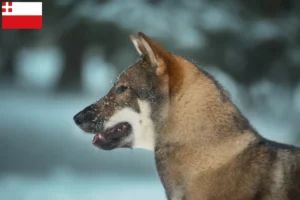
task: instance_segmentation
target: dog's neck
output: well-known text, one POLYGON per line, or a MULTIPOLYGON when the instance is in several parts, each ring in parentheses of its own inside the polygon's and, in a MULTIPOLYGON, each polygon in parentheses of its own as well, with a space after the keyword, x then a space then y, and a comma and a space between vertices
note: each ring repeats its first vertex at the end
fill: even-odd
POLYGON ((183 59, 178 59, 184 67, 184 77, 181 88, 170 100, 168 114, 162 129, 157 135, 156 144, 158 148, 172 144, 186 148, 190 148, 190 152, 197 152, 201 155, 201 149, 209 156, 213 157, 218 154, 222 155, 224 151, 230 157, 243 150, 251 142, 256 139, 256 135, 247 122, 248 122, 234 105, 229 98, 226 99, 217 86, 213 80, 204 73, 200 71, 191 63, 183 59), (207 153, 211 150, 211 155, 207 153), (234 149, 231 145, 235 145, 234 149))

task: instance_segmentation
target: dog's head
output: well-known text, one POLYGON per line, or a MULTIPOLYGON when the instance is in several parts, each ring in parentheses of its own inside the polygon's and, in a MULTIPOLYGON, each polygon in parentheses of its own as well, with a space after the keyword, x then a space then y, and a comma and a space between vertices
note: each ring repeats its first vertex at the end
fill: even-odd
POLYGON ((141 57, 136 63, 123 72, 115 82, 114 86, 110 90, 108 94, 95 103, 87 107, 73 117, 75 122, 83 131, 96 134, 93 140, 94 145, 102 149, 109 150, 120 147, 139 148, 143 148, 153 150, 155 141, 155 136, 168 112, 168 106, 170 95, 170 71, 167 67, 172 63, 173 55, 166 51, 157 43, 142 33, 139 33, 138 39, 131 35, 130 37, 137 51, 141 57))

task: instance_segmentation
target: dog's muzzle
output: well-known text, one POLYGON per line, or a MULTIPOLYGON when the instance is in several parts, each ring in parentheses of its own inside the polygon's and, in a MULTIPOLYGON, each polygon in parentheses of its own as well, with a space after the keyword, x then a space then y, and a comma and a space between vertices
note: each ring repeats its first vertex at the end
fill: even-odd
POLYGON ((97 131, 97 129, 101 128, 102 122, 102 121, 98 116, 97 118, 97 113, 93 110, 91 106, 89 106, 87 107, 78 113, 73 117, 73 119, 76 125, 80 127, 83 131, 90 133, 97 131))

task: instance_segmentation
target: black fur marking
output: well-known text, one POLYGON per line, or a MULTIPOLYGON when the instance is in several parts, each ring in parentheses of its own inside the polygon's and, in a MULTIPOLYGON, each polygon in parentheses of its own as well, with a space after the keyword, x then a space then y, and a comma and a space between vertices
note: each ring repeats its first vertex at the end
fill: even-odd
POLYGON ((253 198, 253 200, 259 200, 263 199, 264 195, 265 196, 264 192, 265 193, 263 188, 262 187, 261 183, 260 186, 257 188, 259 188, 256 192, 253 198))
POLYGON ((297 166, 293 165, 292 168, 293 177, 291 178, 293 179, 291 183, 290 181, 288 192, 287 190, 287 195, 289 199, 299 199, 300 193, 300 170, 299 166, 297 166))
POLYGON ((273 141, 263 138, 258 142, 258 145, 266 146, 273 150, 283 149, 286 150, 290 150, 292 152, 298 151, 300 154, 299 148, 298 148, 295 146, 287 144, 281 143, 280 143, 273 141))
POLYGON ((278 151, 271 150, 270 153, 270 163, 273 163, 277 160, 278 156, 278 151))
POLYGON ((132 108, 135 110, 133 111, 136 111, 138 113, 142 112, 141 111, 139 106, 137 102, 135 102, 132 108))

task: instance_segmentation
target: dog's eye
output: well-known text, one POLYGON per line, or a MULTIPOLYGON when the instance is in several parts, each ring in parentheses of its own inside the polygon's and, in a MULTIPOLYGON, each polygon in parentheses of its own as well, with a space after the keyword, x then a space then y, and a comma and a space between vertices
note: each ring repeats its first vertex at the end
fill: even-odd
POLYGON ((115 92, 118 94, 120 94, 127 90, 129 88, 126 86, 118 86, 120 87, 116 88, 115 92))

